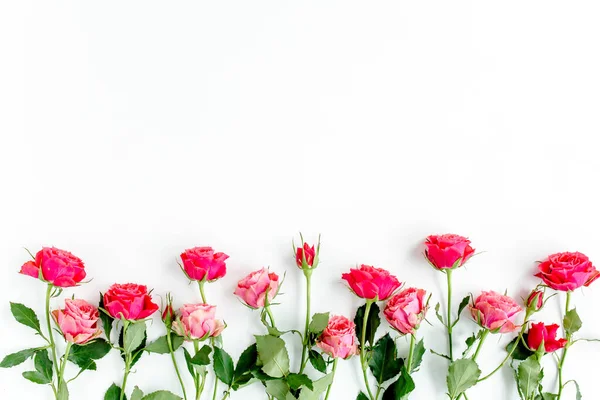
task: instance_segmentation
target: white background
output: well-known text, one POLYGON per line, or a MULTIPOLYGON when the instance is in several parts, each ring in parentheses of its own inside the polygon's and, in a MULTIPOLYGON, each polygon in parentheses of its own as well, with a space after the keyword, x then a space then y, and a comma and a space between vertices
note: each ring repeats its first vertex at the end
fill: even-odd
MULTIPOLYGON (((0 319, 0 355, 39 344, 29 330, 12 320, 7 301, 25 302, 42 315, 44 285, 16 273, 27 258, 24 246, 34 251, 47 244, 70 250, 85 260, 91 283, 64 293, 92 301, 113 282, 136 282, 150 285, 157 297, 171 290, 178 304, 200 300, 195 286, 189 286, 175 262, 183 248, 208 244, 230 255, 227 277, 207 288, 209 297, 229 325, 223 335, 226 348, 236 359, 255 334, 263 333, 257 314, 240 305, 232 293, 238 278, 264 265, 287 275, 282 303, 275 311, 280 327, 299 328, 303 323, 303 281, 291 255, 291 240, 300 229, 310 240, 323 233, 322 263, 315 275, 314 309, 352 316, 360 302, 346 290, 339 276, 358 262, 391 269, 402 281, 433 291, 433 302, 442 301, 443 275, 430 269, 420 255, 426 234, 452 232, 469 236, 481 254, 456 275, 456 300, 484 289, 506 290, 518 299, 536 284, 534 262, 553 252, 579 249, 600 265, 598 150, 600 94, 600 5, 594 1, 474 1, 380 2, 330 1, 127 2, 7 1, 0 6, 0 180, 0 319)), ((113 352, 71 385, 72 399, 101 399, 106 388, 122 376, 120 357, 113 352)), ((565 376, 578 379, 586 400, 598 398, 598 344, 580 343, 570 351, 565 376)), ((168 356, 144 356, 129 382, 148 391, 164 388, 179 391, 168 356)), ((445 362, 428 353, 412 399, 445 399, 445 362)), ((27 382, 19 374, 33 366, 29 363, 0 373, 1 398, 50 399, 50 389, 27 382)), ((577 293, 574 301, 585 323, 579 337, 600 337, 600 283, 577 293)), ((471 391, 471 399, 516 399, 509 367, 471 391)), ((358 359, 341 363, 332 398, 354 399, 360 387, 358 359)), ((493 336, 482 351, 481 368, 487 373, 502 359, 507 336, 493 336)), ((421 331, 430 347, 445 349, 444 333, 433 314, 421 331)), ((465 316, 455 335, 458 348, 476 326, 465 316)), ((232 395, 233 399, 265 399, 259 384, 232 395)), ((543 321, 559 322, 559 303, 553 299, 543 321)), ((546 369, 548 390, 555 384, 555 366, 548 355, 546 369)), ((162 335, 164 327, 156 321, 149 330, 151 339, 162 335)), ((296 354, 298 341, 289 341, 296 354)), ((570 387, 565 399, 575 398, 570 387)))

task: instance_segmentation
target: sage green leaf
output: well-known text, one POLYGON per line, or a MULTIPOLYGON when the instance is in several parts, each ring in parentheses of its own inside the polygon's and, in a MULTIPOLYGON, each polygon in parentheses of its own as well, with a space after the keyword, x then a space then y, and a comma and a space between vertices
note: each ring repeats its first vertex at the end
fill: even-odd
MULTIPOLYGON (((131 362, 131 366, 134 366, 139 360, 143 354, 141 350, 145 347, 147 338, 145 328, 145 323, 144 326, 144 330, 142 340, 138 347, 134 348, 132 352, 134 356, 131 362)), ((120 347, 124 348, 123 334, 123 330, 122 328, 119 337, 119 343, 120 347)), ((121 356, 124 361, 126 357, 125 352, 121 352, 121 356)), ((136 323, 136 324, 140 324, 144 322, 143 321, 136 323)))
MULTIPOLYGON (((543 393, 536 396, 535 400, 555 400, 559 397, 557 396, 559 395, 547 392, 546 392, 543 393)), ((576 400, 581 400, 580 398, 576 400)))
POLYGON ((576 400, 582 400, 582 396, 581 392, 580 387, 577 381, 574 380, 572 381, 576 387, 576 400))
POLYGON ((110 336, 112 329, 114 318, 104 311, 105 309, 104 305, 104 301, 102 293, 100 293, 99 308, 99 314, 104 330, 107 340, 111 341, 110 340, 110 336))
POLYGON ((59 387, 57 393, 57 399, 55 400, 68 400, 69 398, 69 393, 67 385, 63 380, 63 383, 59 385, 59 387))
POLYGON ((449 367, 447 378, 448 396, 449 394, 451 400, 455 400, 465 391, 476 384, 481 372, 476 362, 471 359, 459 359, 451 363, 449 367))
POLYGON ((233 384, 234 376, 234 366, 233 361, 230 355, 224 350, 218 347, 214 347, 213 364, 213 368, 218 379, 225 383, 229 388, 233 384))
POLYGON ((85 345, 74 345, 72 346, 68 356, 68 360, 74 363, 84 370, 96 370, 96 363, 92 360, 97 360, 103 358, 111 349, 110 344, 103 339, 98 339, 85 345))
POLYGON ((410 393, 415 389, 415 384, 412 378, 404 366, 403 365, 400 375, 396 381, 390 385, 388 387, 384 393, 382 400, 400 400, 410 393))
MULTIPOLYGON (((115 384, 113 383, 109 388, 105 394, 104 399, 105 400, 119 400, 121 392, 121 388, 115 384)), ((126 399, 126 396, 123 397, 126 399)))
POLYGON ((262 365, 262 371, 271 377, 278 378, 285 376, 289 371, 289 358, 285 343, 281 338, 268 335, 263 336, 255 336, 256 340, 258 357, 262 365))
POLYGON ((142 400, 182 400, 182 398, 168 391, 164 390, 160 390, 149 394, 143 397, 142 400))
POLYGON ((266 392, 270 395, 274 397, 278 400, 286 400, 287 395, 290 390, 289 385, 285 381, 280 379, 270 380, 265 383, 266 387, 266 392))
POLYGON ((144 395, 142 390, 137 386, 135 386, 133 392, 132 392, 130 400, 142 400, 144 395))
POLYGON ((576 332, 580 330, 582 326, 582 322, 575 308, 567 312, 563 320, 564 329, 567 333, 567 335, 571 335, 576 332))
POLYGON ((27 371, 22 373, 22 376, 26 379, 32 382, 39 384, 48 384, 52 382, 52 380, 47 377, 43 374, 37 371, 27 371))
MULTIPOLYGON (((210 365, 210 360, 209 356, 212 350, 211 346, 205 345, 194 355, 194 356, 191 360, 191 364, 198 366, 210 365)), ((217 349, 216 346, 215 349, 217 349)))
POLYGON ((53 363, 50 359, 48 355, 48 350, 41 350, 36 353, 34 360, 34 365, 37 371, 42 375, 50 382, 52 381, 53 373, 53 363))
POLYGON ((304 374, 291 373, 287 376, 286 380, 290 387, 295 390, 299 389, 302 386, 306 387, 311 390, 314 389, 312 380, 308 376, 304 374))
POLYGON ((14 353, 5 356, 0 365, 1 368, 9 368, 18 365, 22 363, 34 355, 38 351, 40 351, 40 348, 30 348, 32 349, 27 349, 14 353))
POLYGON ((372 354, 368 364, 371 371, 379 384, 381 384, 397 375, 400 371, 403 365, 403 360, 397 357, 397 351, 395 343, 388 333, 378 340, 372 350, 372 354))
POLYGON ((309 331, 314 334, 319 335, 325 330, 328 324, 329 320, 329 312, 324 313, 317 313, 312 316, 312 319, 309 325, 309 331))
POLYGON ((522 394, 525 399, 529 399, 534 396, 542 379, 541 366, 536 356, 531 356, 521 363, 519 365, 517 369, 518 380, 518 384, 522 394))
POLYGON ((369 400, 369 399, 361 390, 357 396, 356 400, 369 400))
POLYGON ((145 321, 138 321, 140 322, 131 323, 125 331, 124 336, 124 345, 123 347, 126 353, 131 353, 135 351, 139 347, 143 340, 146 332, 146 326, 145 321))
POLYGON ((10 306, 11 312, 16 320, 20 323, 31 328, 35 330, 39 333, 41 333, 40 323, 34 311, 30 308, 22 304, 10 302, 10 306))
POLYGON ((322 394, 327 390, 328 386, 332 383, 333 379, 333 374, 331 373, 324 376, 318 380, 314 381, 312 390, 307 387, 303 387, 298 398, 300 400, 319 400, 322 394))
POLYGON ((318 352, 314 350, 309 350, 309 360, 314 369, 324 374, 328 373, 327 372, 327 368, 326 363, 322 355, 318 352))
MULTIPOLYGON (((150 353, 165 354, 170 353, 170 352, 166 335, 160 337, 156 340, 145 347, 145 350, 150 353)), ((184 343, 184 338, 171 332, 171 342, 174 352, 184 343)))
MULTIPOLYGON (((375 302, 371 306, 368 317, 367 324, 365 341, 371 345, 374 343, 374 339, 376 331, 380 324, 379 312, 379 308, 375 302)), ((362 331, 364 316, 366 309, 366 304, 358 309, 355 316, 354 321, 356 328, 357 336, 360 344, 363 345, 362 340, 362 331)))
POLYGON ((409 374, 411 374, 414 372, 418 371, 419 368, 422 362, 423 357, 426 350, 424 344, 424 339, 421 339, 415 346, 413 354, 413 357, 409 374))

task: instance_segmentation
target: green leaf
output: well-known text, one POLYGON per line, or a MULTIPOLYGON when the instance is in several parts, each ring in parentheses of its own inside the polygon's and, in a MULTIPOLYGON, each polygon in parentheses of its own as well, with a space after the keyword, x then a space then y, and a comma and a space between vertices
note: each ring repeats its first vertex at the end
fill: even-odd
MULTIPOLYGON (((147 338, 145 329, 144 330, 142 340, 138 347, 133 350, 131 354, 136 354, 133 358, 131 364, 131 366, 133 366, 138 362, 141 357, 143 353, 144 352, 139 350, 141 350, 145 347, 147 338)), ((123 330, 122 328, 119 337, 119 343, 120 347, 124 348, 123 335, 123 330)), ((126 357, 125 353, 121 352, 121 356, 124 361, 126 357)), ((145 324, 144 323, 144 328, 145 328, 145 324)))
POLYGON ((256 366, 257 358, 258 357, 257 352, 256 344, 252 344, 252 345, 245 349, 241 354, 234 371, 234 381, 232 387, 234 390, 238 390, 241 387, 249 383, 253 377, 252 373, 252 369, 256 366))
MULTIPOLYGON (((170 353, 170 352, 166 335, 160 337, 156 340, 145 347, 145 350, 150 353, 165 354, 170 353)), ((184 338, 171 332, 171 342, 174 352, 184 343, 184 338)))
POLYGON ((58 391, 57 392, 57 396, 56 400, 68 400, 69 398, 69 393, 67 385, 63 380, 63 384, 59 385, 58 391))
POLYGON ((313 390, 307 387, 303 387, 298 398, 300 400, 319 400, 322 394, 327 390, 328 386, 332 383, 334 374, 330 373, 317 380, 313 382, 313 390))
POLYGON ((280 379, 270 380, 265 383, 266 387, 266 392, 270 395, 274 397, 278 400, 286 400, 288 394, 290 389, 288 385, 285 381, 280 379))
POLYGON ((309 331, 314 334, 319 335, 325 330, 328 324, 329 318, 329 312, 324 313, 317 313, 312 316, 312 319, 309 325, 309 331))
MULTIPOLYGON (((379 308, 375 302, 371 306, 368 317, 365 341, 373 346, 375 334, 380 324, 379 312, 379 308)), ((354 321, 356 327, 357 336, 360 344, 363 345, 362 340, 362 329, 366 307, 366 303, 358 309, 355 316, 354 321)))
POLYGON ((449 394, 451 400, 455 400, 465 391, 476 384, 481 372, 476 362, 471 359, 458 359, 452 363, 449 367, 447 378, 448 396, 449 394))
POLYGON ((527 342, 527 334, 523 335, 523 340, 520 340, 518 336, 511 341, 506 347, 506 350, 509 354, 513 349, 515 345, 516 347, 512 353, 512 358, 516 360, 525 360, 531 356, 536 353, 527 348, 523 342, 527 342))
POLYGON ((524 398, 529 399, 534 396, 542 379, 541 370, 541 366, 536 356, 533 356, 526 359, 526 360, 519 364, 517 371, 519 388, 524 398))
POLYGON ((224 350, 220 348, 215 346, 214 350, 213 361, 214 359, 213 366, 216 375, 219 379, 229 387, 233 384, 234 376, 234 366, 233 361, 229 354, 224 350))
POLYGON ((582 396, 581 392, 580 387, 577 381, 574 380, 572 381, 576 387, 576 400, 582 400, 582 396))
POLYGON ((411 369, 408 374, 412 374, 414 372, 418 371, 422 361, 425 352, 424 339, 421 339, 415 346, 413 354, 412 364, 411 365, 411 369))
MULTIPOLYGON (((210 365, 210 358, 209 356, 212 350, 211 346, 205 345, 194 355, 194 356, 191 360, 191 364, 198 366, 210 365)), ((215 352, 217 348, 215 346, 215 352)))
POLYGON ((567 335, 571 335, 576 332, 580 330, 582 326, 582 322, 575 308, 567 312, 563 320, 563 325, 567 335))
POLYGON ((262 365, 262 371, 266 374, 272 377, 279 378, 285 376, 289 371, 289 358, 285 343, 282 339, 268 335, 263 336, 255 336, 256 340, 258 357, 262 365))
POLYGON ((46 378, 51 383, 53 376, 53 363, 50 359, 48 355, 48 350, 41 350, 36 353, 34 360, 34 364, 36 371, 46 378))
POLYGON ((369 400, 369 399, 362 391, 360 392, 359 393, 357 397, 356 400, 369 400))
POLYGON ((184 347, 182 347, 184 352, 184 356, 186 363, 187 368, 191 376, 194 377, 196 376, 194 365, 192 362, 192 358, 190 354, 186 348, 184 347))
POLYGON ((41 333, 40 323, 34 311, 23 304, 10 302, 10 308, 12 313, 14 317, 18 322, 35 330, 39 333, 41 333))
POLYGON ((297 390, 302 386, 306 387, 311 390, 314 389, 312 380, 308 376, 304 374, 290 373, 287 377, 287 382, 292 389, 297 390))
POLYGON ((328 373, 327 372, 327 368, 326 363, 322 355, 318 352, 314 350, 309 350, 309 360, 314 369, 324 374, 328 373))
POLYGON ((53 381, 47 377, 43 374, 37 371, 27 371, 22 373, 22 376, 26 379, 32 382, 39 384, 49 384, 53 381))
MULTIPOLYGON (((557 396, 559 395, 551 393, 547 392, 545 392, 540 395, 537 395, 535 399, 536 400, 555 400, 559 397, 557 396)), ((576 400, 580 400, 582 399, 578 399, 576 400)))
POLYGON ((467 306, 470 300, 470 296, 467 296, 463 298, 459 306, 458 311, 458 316, 453 325, 454 326, 457 324, 460 319, 460 316, 463 311, 467 306))
POLYGON ((22 363, 34 355, 36 352, 42 350, 39 348, 30 348, 32 349, 27 349, 14 353, 5 356, 0 365, 1 368, 9 368, 18 365, 22 363))
POLYGON ((109 388, 105 394, 104 399, 105 400, 119 400, 120 395, 121 393, 121 389, 120 387, 113 383, 109 388))
POLYGON ((168 391, 164 390, 159 390, 161 391, 156 391, 147 395, 142 398, 142 400, 182 400, 182 398, 168 391))
POLYGON ((143 396, 143 391, 137 386, 135 386, 133 391, 131 395, 131 399, 129 400, 142 400, 144 395, 143 396))
POLYGON ((415 384, 412 378, 404 366, 403 365, 400 375, 396 381, 387 388, 383 395, 382 400, 400 400, 410 393, 415 389, 415 384))
POLYGON ((82 370, 96 370, 96 365, 94 361, 103 358, 111 349, 110 344, 103 339, 98 339, 85 345, 73 345, 68 356, 68 360, 78 365, 82 370))
POLYGON ((144 339, 146 332, 146 326, 145 321, 140 321, 133 323, 129 324, 124 334, 124 347, 125 353, 131 353, 137 350, 144 339))
POLYGON ((112 329, 114 318, 104 311, 103 295, 100 292, 99 309, 99 314, 104 330, 107 339, 110 341, 110 336, 112 329))
POLYGON ((395 343, 388 333, 377 341, 372 351, 372 355, 369 361, 369 368, 375 377, 377 382, 381 384, 397 375, 400 371, 403 365, 403 361, 401 358, 397 358, 397 351, 395 343))
POLYGON ((440 303, 437 303, 435 307, 435 312, 436 316, 438 319, 442 324, 442 325, 446 326, 446 324, 443 319, 443 318, 440 313, 440 303))

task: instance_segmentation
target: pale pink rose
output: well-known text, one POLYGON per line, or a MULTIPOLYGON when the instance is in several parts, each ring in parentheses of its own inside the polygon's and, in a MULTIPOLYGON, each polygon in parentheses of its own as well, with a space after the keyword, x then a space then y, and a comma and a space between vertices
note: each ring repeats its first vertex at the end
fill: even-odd
POLYGON ((389 300, 384 310, 384 316, 393 328, 403 334, 414 334, 419 327, 427 312, 426 295, 426 291, 422 289, 408 288, 403 290, 389 300))
POLYGON ((216 318, 216 306, 205 304, 184 304, 179 310, 179 314, 174 322, 172 326, 175 332, 179 335, 189 340, 202 340, 208 337, 216 337, 222 332, 225 326, 223 321, 216 318))
POLYGON ((99 336, 101 333, 97 323, 99 316, 97 308, 83 300, 75 300, 65 299, 65 309, 52 311, 52 315, 60 329, 65 339, 69 342, 80 345, 88 342, 99 336))
POLYGON ((484 291, 480 296, 476 298, 474 302, 470 307, 471 313, 473 318, 478 325, 495 333, 509 333, 517 330, 521 327, 512 322, 515 316, 522 311, 522 307, 517 304, 512 298, 492 291, 484 291))
POLYGON ((271 302, 277 293, 279 286, 279 278, 277 274, 269 272, 268 268, 264 268, 251 273, 243 279, 239 281, 234 293, 237 296, 246 304, 250 307, 257 309, 265 306, 265 300, 267 297, 269 303, 271 302))
POLYGON ((339 358, 346 359, 358 353, 357 339, 355 329, 355 324, 347 318, 343 316, 331 316, 329 320, 328 325, 319 338, 316 345, 325 353, 334 358, 339 358))

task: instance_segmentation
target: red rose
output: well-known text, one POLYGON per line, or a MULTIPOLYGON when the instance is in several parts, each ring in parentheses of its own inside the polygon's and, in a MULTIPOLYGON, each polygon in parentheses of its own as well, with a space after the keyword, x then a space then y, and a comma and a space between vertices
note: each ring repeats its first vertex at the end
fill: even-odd
POLYGON ((446 234, 442 235, 431 235, 427 237, 425 244, 426 245, 425 256, 434 268, 440 270, 457 268, 465 264, 474 253, 474 249, 470 245, 470 240, 462 236, 454 234, 446 234))
POLYGON ((146 286, 129 283, 127 284, 113 284, 104 295, 103 299, 104 307, 112 317, 118 319, 123 318, 129 320, 138 320, 146 318, 159 309, 158 305, 152 302, 152 298, 148 293, 146 286))
POLYGON ((341 278, 346 280, 353 292, 359 297, 370 300, 382 301, 388 299, 401 285, 397 278, 384 269, 376 268, 372 266, 365 265, 361 265, 358 269, 350 269, 350 273, 344 273, 341 278))
POLYGON ((36 253, 35 261, 27 261, 21 268, 20 273, 26 275, 36 278, 40 278, 40 268, 43 280, 57 287, 71 287, 75 286, 85 278, 86 274, 84 267, 83 261, 69 252, 52 247, 45 247, 36 253))
POLYGON ((539 290, 536 290, 532 291, 527 300, 527 308, 532 311, 538 311, 542 308, 544 300, 544 292, 539 290))
POLYGON ((547 260, 539 264, 539 271, 535 276, 542 279, 544 283, 553 289, 561 291, 572 291, 582 286, 588 286, 594 281, 600 277, 600 273, 592 264, 588 257, 581 253, 577 252, 563 252, 550 255, 547 260))
POLYGON ((528 347, 532 350, 537 351, 543 342, 545 352, 553 352, 565 347, 567 340, 563 338, 557 339, 556 334, 559 327, 557 324, 547 325, 543 323, 534 323, 529 330, 527 338, 528 347))
POLYGON ((302 270, 305 261, 307 268, 313 268, 313 266, 316 254, 315 247, 311 246, 304 242, 303 247, 298 247, 296 251, 296 260, 297 266, 302 270))
POLYGON ((195 247, 184 251, 181 255, 184 270, 189 279, 200 281, 204 280, 213 281, 223 277, 226 273, 226 266, 225 261, 230 257, 222 252, 215 253, 211 247, 195 247))

